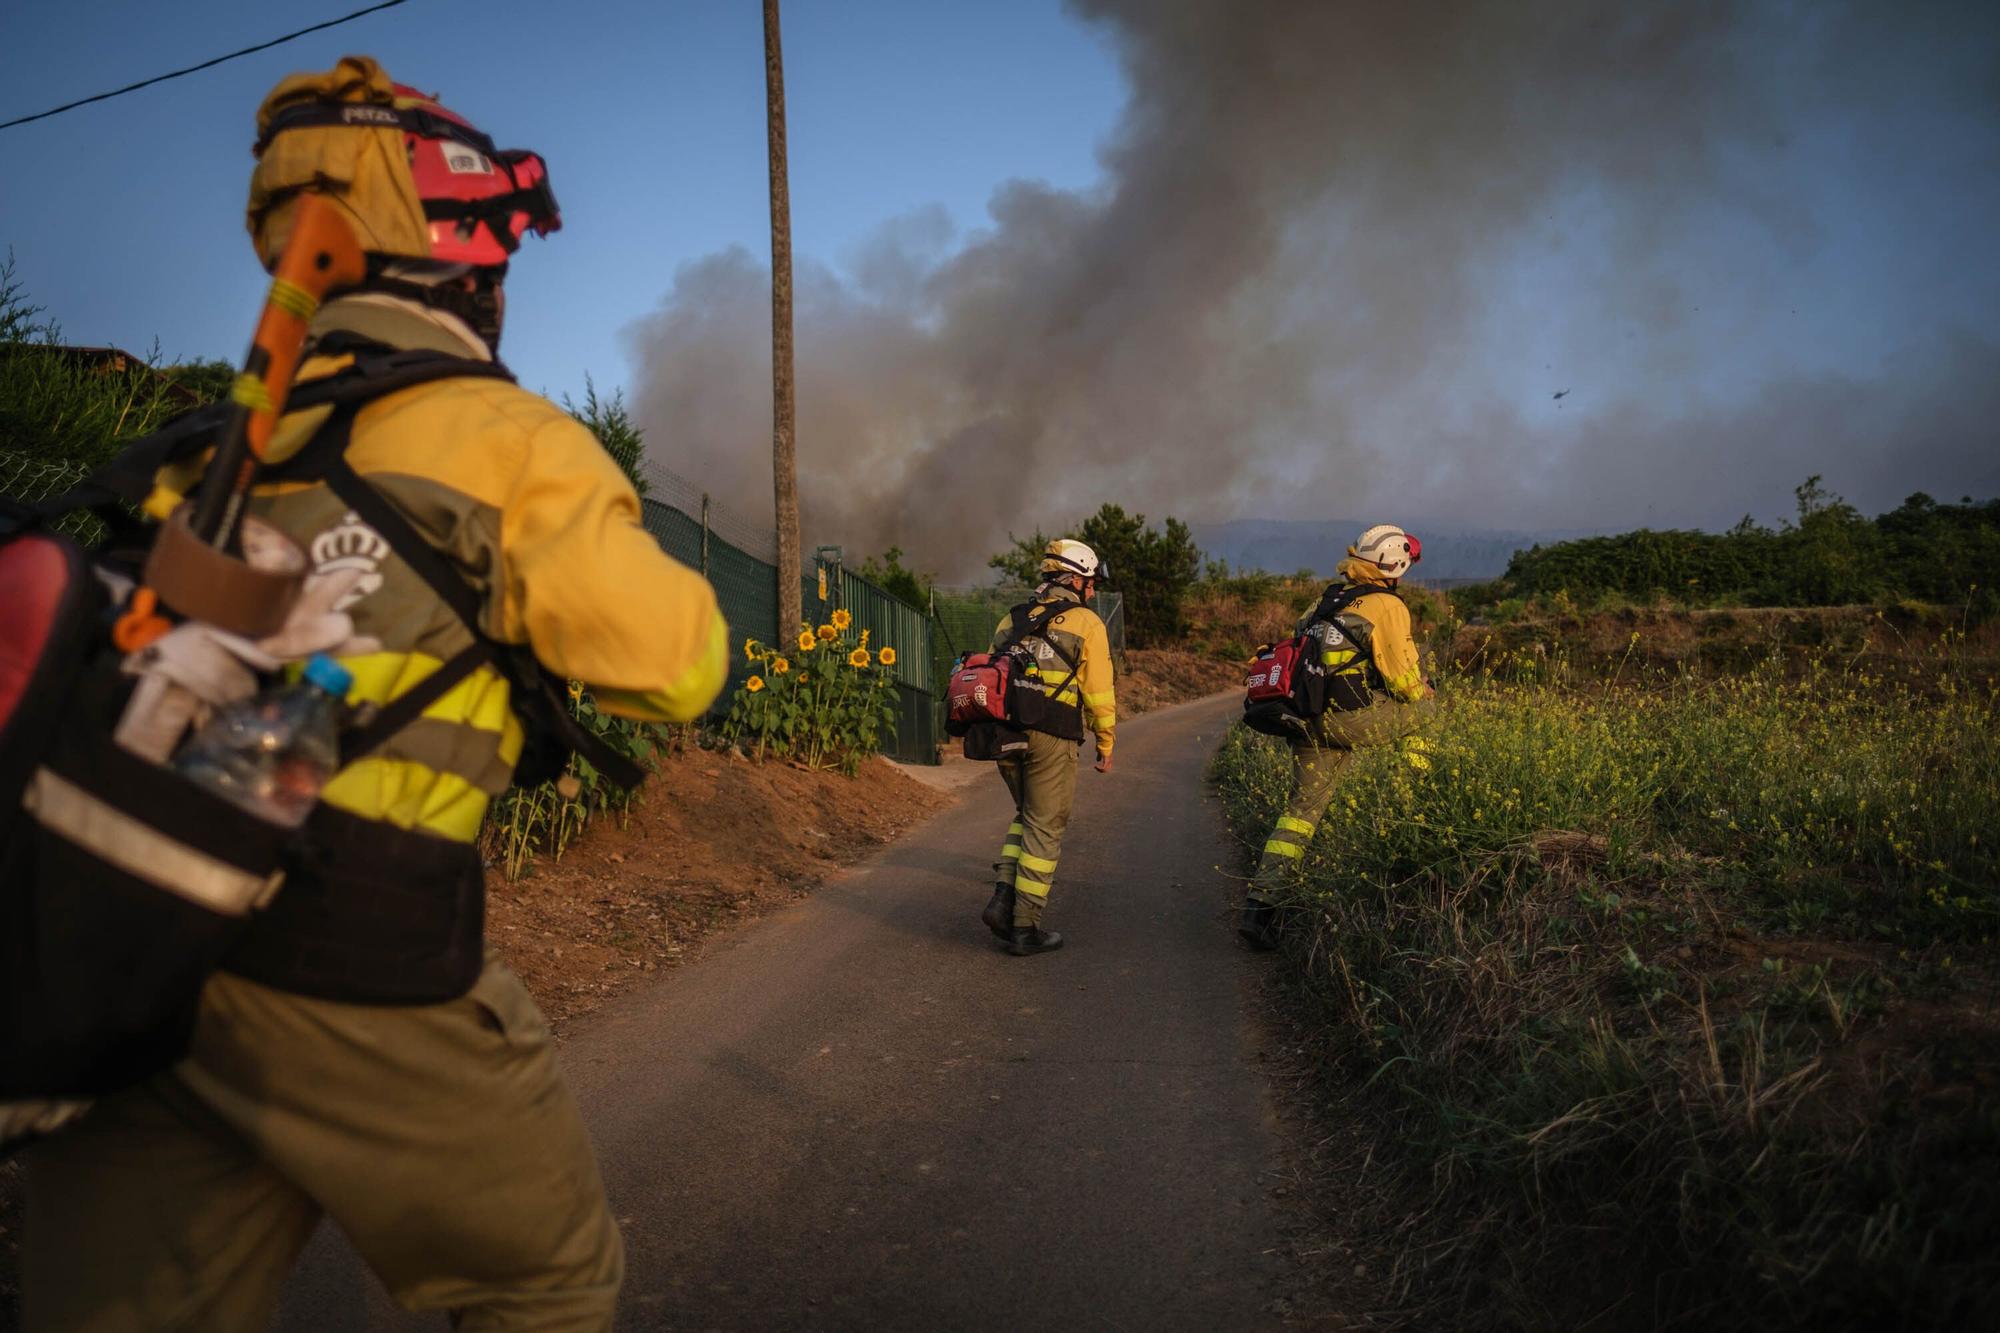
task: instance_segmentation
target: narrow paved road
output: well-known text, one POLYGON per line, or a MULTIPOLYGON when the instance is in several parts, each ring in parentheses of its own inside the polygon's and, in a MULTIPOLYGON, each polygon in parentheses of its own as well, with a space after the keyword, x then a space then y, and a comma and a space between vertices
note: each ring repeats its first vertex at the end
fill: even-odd
MULTIPOLYGON (((1277 1323, 1279 1220, 1261 1180, 1280 1151, 1247 1000, 1253 968, 1226 925, 1214 868, 1230 857, 1201 773, 1229 710, 1213 699, 1133 720, 1122 728, 1116 771, 1084 772, 1050 915, 1070 943, 1058 953, 1019 960, 1001 952, 977 919, 1009 809, 998 778, 974 784, 961 804, 781 916, 756 925, 697 965, 619 1000, 565 1046, 565 1067, 588 1115, 629 1249, 622 1327, 637 1329, 1249 1329, 1277 1323)), ((322 1235, 288 1299, 286 1328, 382 1328, 392 1316, 341 1245, 322 1235)))

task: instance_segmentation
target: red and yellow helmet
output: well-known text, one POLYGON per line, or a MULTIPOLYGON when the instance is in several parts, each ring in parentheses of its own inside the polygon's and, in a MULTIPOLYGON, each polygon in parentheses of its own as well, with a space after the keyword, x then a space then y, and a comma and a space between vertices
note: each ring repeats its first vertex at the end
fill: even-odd
POLYGON ((497 148, 489 137, 429 94, 390 80, 372 58, 348 57, 326 74, 292 76, 275 88, 261 109, 248 223, 267 265, 273 261, 289 231, 288 201, 307 189, 330 194, 347 207, 365 249, 374 254, 489 267, 504 265, 530 231, 542 236, 562 226, 544 160, 528 150, 497 148))

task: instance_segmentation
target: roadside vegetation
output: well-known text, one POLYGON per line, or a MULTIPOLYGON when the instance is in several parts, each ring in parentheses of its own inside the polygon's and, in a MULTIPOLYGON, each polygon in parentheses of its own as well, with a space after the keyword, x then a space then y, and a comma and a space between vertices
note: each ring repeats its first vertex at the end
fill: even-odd
MULTIPOLYGON (((2000 1014, 1995 1008, 2000 922, 2000 697, 1950 634, 1924 644, 1921 668, 1900 679, 1778 657, 1743 674, 1570 668, 1560 656, 1526 652, 1445 680, 1443 708, 1423 746, 1360 754, 1300 870, 1282 966, 1327 1086, 1356 1087, 1386 1125, 1381 1152, 1420 1204, 1384 1221, 1399 1256, 1386 1318, 1467 1327, 1941 1328, 1980 1324, 2000 1296, 2000 1014)), ((1212 770, 1234 828, 1255 847, 1283 805, 1290 772, 1282 747, 1238 728, 1219 751, 1212 770)))

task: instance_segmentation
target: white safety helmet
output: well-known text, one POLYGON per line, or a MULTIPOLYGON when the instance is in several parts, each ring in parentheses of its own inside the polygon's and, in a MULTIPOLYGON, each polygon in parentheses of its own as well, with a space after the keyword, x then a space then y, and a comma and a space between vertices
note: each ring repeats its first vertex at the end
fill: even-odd
POLYGON ((1059 577, 1065 575, 1073 575, 1095 580, 1103 576, 1103 567, 1093 548, 1079 541, 1064 538, 1050 541, 1045 548, 1039 571, 1045 577, 1059 577))
POLYGON ((1421 543, 1415 536, 1394 525, 1380 524, 1366 529, 1348 553, 1373 565, 1387 578, 1398 579, 1405 575, 1414 564, 1421 560, 1421 543))

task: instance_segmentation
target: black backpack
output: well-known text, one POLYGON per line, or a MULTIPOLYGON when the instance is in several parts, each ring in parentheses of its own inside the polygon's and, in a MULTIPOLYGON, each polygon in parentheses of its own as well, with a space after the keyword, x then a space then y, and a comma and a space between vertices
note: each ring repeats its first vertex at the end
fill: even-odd
POLYGON ((1055 641, 1042 633, 1048 621, 1072 605, 1061 600, 1024 603, 1011 608, 1008 628, 991 653, 968 654, 955 665, 947 688, 947 733, 963 737, 966 758, 983 760, 1005 758, 1026 751, 1029 730, 1080 743, 1083 739, 1082 711, 1078 704, 1061 702, 1057 696, 1077 678, 1082 662, 1069 658, 1055 641), (1038 659, 1025 642, 1039 636, 1069 673, 1052 692, 1028 681, 1038 671, 1038 659))
POLYGON ((1267 734, 1296 740, 1309 735, 1311 723, 1329 711, 1353 711, 1373 705, 1372 687, 1379 682, 1371 645, 1349 636, 1337 617, 1360 597, 1375 593, 1396 594, 1390 589, 1364 583, 1328 588, 1297 634, 1279 643, 1262 646, 1252 660, 1246 683, 1243 721, 1248 728, 1267 734), (1331 626, 1329 648, 1345 642, 1355 653, 1353 666, 1329 670, 1320 659, 1322 648, 1311 630, 1320 625, 1331 626))
MULTIPOLYGON (((69 494, 31 506, 0 501, 0 1100, 103 1095, 165 1068, 185 1053, 201 987, 303 854, 305 830, 272 824, 115 743, 112 734, 133 687, 109 634, 117 609, 104 575, 135 575, 148 533, 127 512, 148 494, 158 468, 206 449, 229 409, 222 405, 191 412, 137 443, 69 494), (112 534, 94 555, 55 527, 56 520, 80 511, 99 515, 112 534)), ((380 745, 483 662, 505 675, 529 740, 515 779, 529 785, 558 775, 574 752, 620 786, 637 786, 643 771, 579 725, 567 709, 564 686, 522 647, 494 642, 479 627, 479 598, 438 552, 343 457, 350 426, 361 405, 396 390, 447 377, 512 377, 499 365, 434 353, 359 349, 353 368, 294 388, 287 411, 331 405, 329 420, 299 455, 262 475, 325 480, 465 622, 474 644, 342 736, 343 764, 380 745)))

